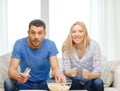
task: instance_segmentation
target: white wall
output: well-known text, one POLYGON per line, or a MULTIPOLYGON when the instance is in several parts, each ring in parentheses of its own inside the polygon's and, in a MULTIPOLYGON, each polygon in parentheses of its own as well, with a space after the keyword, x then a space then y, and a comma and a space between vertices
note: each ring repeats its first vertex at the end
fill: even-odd
POLYGON ((59 56, 61 56, 61 49, 63 41, 65 40, 68 34, 68 33, 70 30, 71 25, 77 21, 83 21, 86 25, 88 29, 89 32, 90 30, 89 31, 90 15, 90 0, 52 0, 48 3, 50 3, 49 10, 49 31, 50 29, 49 34, 49 38, 55 41, 56 44, 59 50, 59 56))
POLYGON ((41 0, 8 0, 8 42, 9 50, 12 50, 14 43, 17 39, 27 36, 28 26, 28 25, 31 20, 39 18, 40 20, 41 16, 41 0))
POLYGON ((8 30, 7 25, 8 25, 7 22, 7 0, 0 0, 0 55, 3 54, 8 51, 8 35, 7 28, 8 30))
POLYGON ((19 38, 26 36, 27 34, 28 23, 33 19, 36 18, 40 18, 44 20, 46 22, 47 26, 47 36, 55 42, 58 48, 60 53, 59 56, 61 56, 61 50, 62 44, 65 38, 66 38, 72 24, 76 21, 82 21, 86 24, 90 37, 98 41, 101 47, 103 55, 104 55, 109 59, 120 59, 120 40, 119 42, 120 36, 119 37, 120 31, 120 25, 119 27, 120 21, 120 0, 0 0, 0 51, 0 55, 12 49, 14 42, 19 38))

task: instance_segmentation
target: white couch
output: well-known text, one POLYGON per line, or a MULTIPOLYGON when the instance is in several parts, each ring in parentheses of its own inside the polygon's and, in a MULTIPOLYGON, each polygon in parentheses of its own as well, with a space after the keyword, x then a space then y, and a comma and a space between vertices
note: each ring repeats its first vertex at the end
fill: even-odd
MULTIPOLYGON (((113 61, 109 62, 106 61, 103 66, 104 67, 101 78, 102 78, 105 84, 105 91, 120 91, 120 76, 119 78, 120 74, 120 61, 119 60, 117 61, 114 60, 114 63, 113 61)), ((4 91, 4 84, 3 84, 5 79, 9 76, 7 74, 9 62, 10 61, 11 53, 7 53, 5 54, 0 56, 0 91, 4 91)), ((61 59, 59 59, 60 64, 61 66, 61 59)))

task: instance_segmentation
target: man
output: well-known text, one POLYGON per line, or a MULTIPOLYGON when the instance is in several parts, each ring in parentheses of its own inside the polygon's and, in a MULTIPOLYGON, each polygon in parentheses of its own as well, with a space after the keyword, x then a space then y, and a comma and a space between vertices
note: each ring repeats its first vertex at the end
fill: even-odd
MULTIPOLYGON (((50 40, 45 38, 46 33, 45 29, 46 29, 45 23, 42 21, 38 19, 34 19, 36 20, 32 20, 29 24, 28 36, 24 38, 17 40, 14 46, 10 63, 9 67, 8 74, 11 79, 16 80, 16 85, 18 89, 16 90, 29 89, 36 89, 47 90, 48 88, 46 81, 49 78, 50 66, 52 70, 51 74, 55 79, 58 82, 62 81, 64 82, 66 81, 66 77, 63 74, 59 69, 58 61, 57 56, 58 51, 54 42, 50 40), (23 73, 28 66, 31 70, 29 74, 23 73), (22 73, 17 72, 18 67, 20 64, 21 72, 22 73)), ((7 91, 11 91, 10 88, 12 89, 10 85, 9 84, 8 85, 9 81, 6 81, 5 84, 5 90, 7 91)))

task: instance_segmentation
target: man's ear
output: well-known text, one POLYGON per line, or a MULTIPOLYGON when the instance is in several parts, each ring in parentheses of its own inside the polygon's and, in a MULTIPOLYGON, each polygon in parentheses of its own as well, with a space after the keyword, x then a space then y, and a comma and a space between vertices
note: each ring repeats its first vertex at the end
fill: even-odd
POLYGON ((30 31, 29 30, 28 31, 27 30, 28 36, 30 31))
POLYGON ((46 36, 46 30, 44 35, 46 36))

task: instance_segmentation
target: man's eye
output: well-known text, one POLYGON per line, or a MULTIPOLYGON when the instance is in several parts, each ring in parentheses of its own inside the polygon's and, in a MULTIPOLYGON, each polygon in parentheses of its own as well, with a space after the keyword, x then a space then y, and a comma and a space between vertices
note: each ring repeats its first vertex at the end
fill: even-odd
POLYGON ((35 32, 31 32, 31 34, 35 34, 35 32))
POLYGON ((38 34, 43 34, 43 32, 39 32, 38 34))

